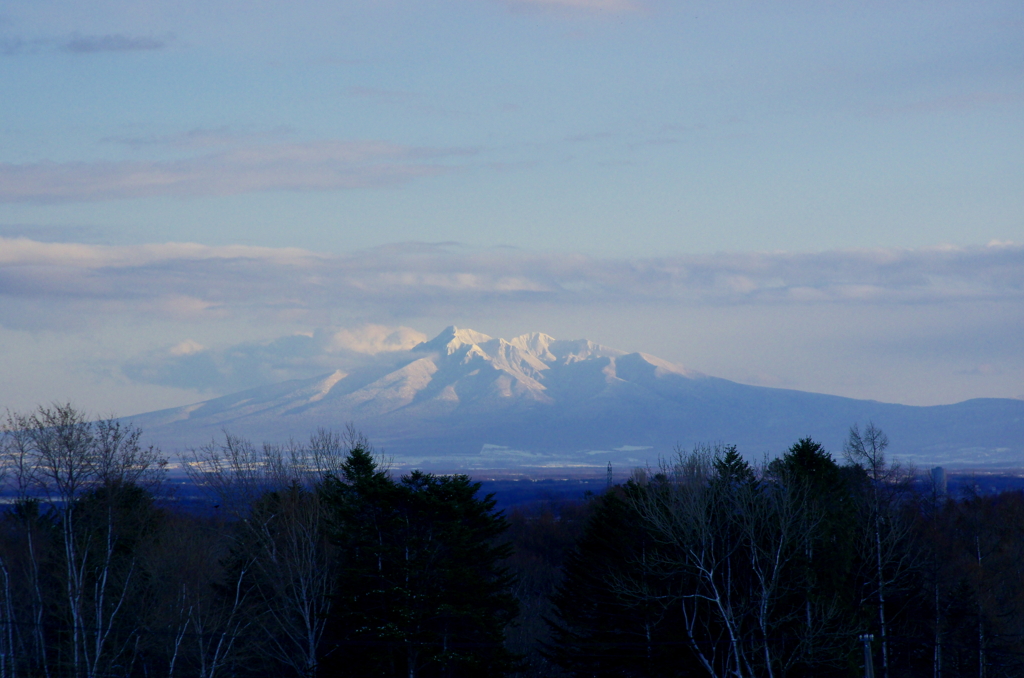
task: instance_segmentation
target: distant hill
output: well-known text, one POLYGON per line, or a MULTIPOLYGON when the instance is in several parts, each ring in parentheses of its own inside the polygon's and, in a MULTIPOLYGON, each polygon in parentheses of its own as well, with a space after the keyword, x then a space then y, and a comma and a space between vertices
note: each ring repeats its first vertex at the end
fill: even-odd
POLYGON ((318 427, 340 428, 351 422, 398 463, 438 469, 603 466, 610 461, 619 468, 644 464, 699 442, 735 443, 750 458, 782 452, 800 437, 811 435, 839 457, 850 425, 872 421, 889 435, 891 454, 923 466, 1024 467, 1024 401, 1008 399, 975 399, 951 405, 917 407, 741 384, 695 372, 644 353, 627 353, 586 340, 564 341, 536 332, 507 341, 450 326, 434 339, 360 369, 256 388, 195 404, 131 417, 150 440, 171 453, 208 442, 224 430, 258 441, 302 440, 318 427))

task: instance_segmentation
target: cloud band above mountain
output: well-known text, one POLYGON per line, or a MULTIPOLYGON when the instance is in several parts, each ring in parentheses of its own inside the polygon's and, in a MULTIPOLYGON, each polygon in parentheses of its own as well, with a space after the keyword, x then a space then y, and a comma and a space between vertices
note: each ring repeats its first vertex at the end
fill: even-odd
MULTIPOLYGON (((454 244, 407 243, 336 256, 299 249, 164 243, 118 247, 0 237, 0 332, 16 366, 44 342, 78 358, 29 368, 19 390, 43 374, 61 389, 69 374, 86 371, 91 385, 98 374, 111 383, 187 390, 149 406, 296 377, 306 377, 365 362, 367 355, 402 347, 423 336, 400 325, 428 332, 452 323, 498 332, 544 331, 565 340, 585 337, 624 349, 649 351, 701 371, 741 381, 912 403, 954 402, 970 396, 1018 396, 1024 317, 1024 246, 1002 242, 980 247, 684 255, 629 259, 539 252, 508 248, 475 249, 454 244)), ((43 385, 24 398, 51 398, 55 387, 43 385)))
POLYGON ((335 257, 292 248, 218 247, 174 243, 116 247, 31 241, 23 239, 0 239, 0 298, 8 309, 1 322, 8 326, 53 325, 31 309, 46 301, 95 315, 125 312, 198 318, 250 313, 296 316, 323 309, 378 309, 378 316, 401 316, 414 307, 422 313, 443 314, 450 308, 471 309, 474 305, 569 304, 797 305, 818 304, 929 304, 976 300, 1018 303, 1024 301, 1024 245, 1000 243, 975 248, 944 247, 909 250, 855 250, 814 253, 749 253, 622 259, 541 253, 507 248, 476 250, 455 245, 404 244, 335 257), (10 306, 30 301, 21 314, 10 306))

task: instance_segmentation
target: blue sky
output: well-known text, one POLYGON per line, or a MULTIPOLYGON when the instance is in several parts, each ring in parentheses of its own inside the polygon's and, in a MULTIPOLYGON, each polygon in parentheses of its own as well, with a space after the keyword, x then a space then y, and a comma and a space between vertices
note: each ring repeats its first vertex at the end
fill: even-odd
POLYGON ((95 1, 8 0, 0 8, 0 369, 4 406, 18 408, 67 397, 95 411, 127 413, 190 402, 252 383, 301 375, 381 348, 368 338, 430 334, 453 322, 502 337, 532 330, 646 351, 711 374, 756 383, 917 404, 1024 395, 1024 5, 1018 2, 667 2, 640 0, 508 0, 337 2, 95 1))

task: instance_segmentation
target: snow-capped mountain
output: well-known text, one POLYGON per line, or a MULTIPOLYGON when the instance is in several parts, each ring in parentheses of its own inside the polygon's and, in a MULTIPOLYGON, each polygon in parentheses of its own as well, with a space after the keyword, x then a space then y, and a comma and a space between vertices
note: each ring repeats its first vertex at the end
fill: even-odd
POLYGON ((973 400, 949 406, 914 407, 740 384, 694 372, 644 353, 627 353, 586 340, 564 341, 537 332, 506 340, 450 326, 435 338, 363 368, 257 388, 184 407, 131 417, 149 438, 170 452, 206 443, 226 431, 255 440, 301 440, 318 427, 341 428, 351 422, 398 463, 461 469, 519 466, 639 465, 699 442, 735 442, 748 457, 779 453, 802 436, 812 435, 839 456, 850 425, 872 421, 890 436, 893 454, 923 464, 1024 466, 1024 401, 1000 399, 973 400))

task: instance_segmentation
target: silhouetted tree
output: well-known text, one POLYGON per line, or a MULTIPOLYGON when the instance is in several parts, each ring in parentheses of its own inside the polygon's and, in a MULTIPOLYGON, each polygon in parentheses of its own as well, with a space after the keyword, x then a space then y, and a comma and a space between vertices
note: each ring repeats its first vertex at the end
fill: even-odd
POLYGON ((16 476, 30 565, 29 585, 33 592, 30 617, 35 627, 37 652, 28 653, 30 667, 46 675, 56 671, 75 677, 93 678, 132 663, 134 653, 130 644, 118 640, 134 636, 129 610, 132 589, 140 585, 136 546, 148 533, 137 522, 148 513, 148 488, 160 481, 166 463, 157 450, 140 444, 140 430, 112 419, 93 421, 69 404, 58 404, 27 414, 8 414, 4 427, 5 455, 16 476), (38 558, 47 552, 60 566, 47 568, 38 558), (39 520, 39 506, 46 506, 45 515, 39 520), (59 632, 45 634, 47 626, 59 632))
MULTIPOLYGON (((350 427, 343 435, 320 429, 310 437, 307 446, 292 442, 285 446, 266 444, 259 447, 240 437, 225 434, 224 443, 213 443, 194 451, 187 471, 195 483, 211 492, 223 512, 233 519, 225 534, 231 541, 230 555, 223 591, 228 607, 222 606, 225 638, 236 638, 243 630, 288 671, 303 678, 317 676, 321 644, 337 581, 338 555, 329 538, 329 512, 322 489, 326 479, 339 471, 349 449, 367 447, 365 440, 350 427)), ((217 643, 208 648, 211 667, 227 661, 226 649, 242 649, 217 643)))
POLYGON ((480 486, 464 475, 436 476, 416 471, 395 482, 377 465, 368 449, 352 449, 342 469, 343 479, 328 479, 323 492, 336 511, 335 539, 343 555, 336 602, 331 618, 334 643, 325 660, 335 674, 367 676, 501 676, 513 668, 515 659, 503 646, 505 627, 517 613, 516 601, 510 592, 511 578, 499 562, 510 554, 508 545, 499 539, 508 527, 505 518, 495 510, 493 496, 477 497, 480 486))
POLYGON ((861 628, 857 573, 859 554, 857 548, 859 506, 856 496, 862 483, 857 469, 840 467, 822 445, 809 438, 803 438, 789 448, 787 452, 769 464, 770 475, 779 482, 794 485, 803 493, 808 512, 816 516, 816 529, 803 539, 803 550, 796 558, 794 572, 797 593, 792 599, 795 607, 802 601, 804 626, 801 657, 791 673, 798 676, 846 675, 857 658, 850 653, 854 648, 851 640, 861 628))
POLYGON ((556 674, 557 669, 544 654, 544 646, 550 646, 553 631, 545 620, 555 614, 551 598, 563 580, 563 570, 587 524, 589 516, 599 500, 591 496, 578 500, 548 500, 532 506, 515 507, 510 510, 507 537, 514 554, 504 562, 516 579, 512 591, 519 603, 519 615, 508 631, 506 645, 510 650, 524 656, 523 665, 515 674, 521 678, 547 678, 556 674))
POLYGON ((550 622, 553 633, 545 654, 567 674, 580 677, 609 678, 620 676, 672 676, 685 674, 685 669, 700 670, 679 631, 682 625, 678 608, 674 604, 681 583, 678 578, 655 572, 652 566, 657 547, 634 504, 635 496, 646 491, 639 483, 630 482, 592 500, 594 505, 583 534, 565 562, 564 578, 553 598, 554 614, 550 622))
POLYGON ((904 502, 910 475, 898 464, 887 459, 888 438, 882 430, 870 422, 863 432, 855 425, 851 427, 844 451, 848 461, 864 470, 868 481, 863 506, 865 514, 862 524, 865 528, 862 545, 873 561, 865 569, 865 603, 873 602, 876 606, 882 661, 882 678, 890 678, 890 632, 891 612, 888 607, 888 598, 900 588, 913 566, 913 555, 908 543, 911 525, 906 516, 904 502))

